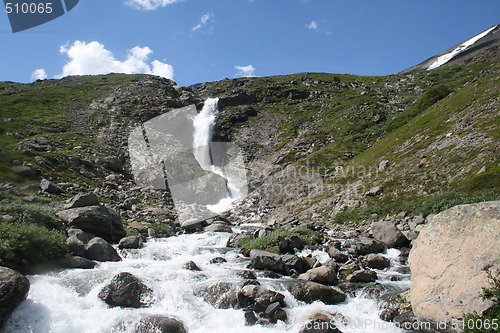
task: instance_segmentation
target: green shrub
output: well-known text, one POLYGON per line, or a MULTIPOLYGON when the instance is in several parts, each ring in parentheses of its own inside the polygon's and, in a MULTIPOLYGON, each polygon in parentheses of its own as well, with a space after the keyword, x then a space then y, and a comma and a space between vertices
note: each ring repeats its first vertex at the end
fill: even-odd
POLYGON ((299 228, 286 228, 275 230, 262 237, 254 238, 253 235, 248 235, 240 240, 240 245, 244 254, 249 256, 250 250, 254 249, 263 250, 276 253, 280 253, 279 246, 280 244, 279 237, 288 238, 292 236, 297 236, 300 238, 304 245, 312 245, 320 243, 322 240, 320 234, 312 230, 305 227, 301 227, 299 228))
POLYGON ((170 237, 172 234, 172 230, 170 226, 168 225, 156 222, 151 224, 148 227, 154 230, 156 234, 156 237, 170 237))
POLYGON ((0 265, 16 268, 25 268, 42 263, 51 259, 65 256, 67 252, 66 238, 61 232, 54 230, 50 230, 44 227, 29 223, 19 223, 0 221, 0 265))
POLYGON ((485 300, 490 300, 494 302, 493 306, 484 313, 482 315, 475 313, 464 316, 465 333, 494 333, 499 332, 500 320, 500 269, 497 269, 494 276, 492 270, 487 270, 488 277, 491 287, 482 288, 482 291, 480 297, 485 300))
POLYGON ((22 223, 30 223, 45 227, 51 229, 60 229, 61 227, 52 209, 46 205, 34 204, 30 203, 8 202, 0 202, 0 214, 7 214, 13 216, 15 221, 22 223))

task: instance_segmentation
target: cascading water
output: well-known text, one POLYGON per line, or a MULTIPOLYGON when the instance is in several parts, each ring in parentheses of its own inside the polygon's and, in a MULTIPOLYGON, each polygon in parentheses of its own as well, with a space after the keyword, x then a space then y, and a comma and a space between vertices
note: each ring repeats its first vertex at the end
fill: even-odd
POLYGON ((242 197, 240 186, 238 186, 237 178, 230 173, 225 172, 224 167, 214 165, 212 157, 211 146, 211 141, 213 134, 213 130, 215 123, 218 104, 218 98, 207 98, 201 111, 193 120, 193 125, 194 129, 193 136, 193 149, 195 158, 204 170, 216 173, 225 179, 228 192, 227 197, 222 199, 216 204, 207 206, 207 208, 216 213, 220 213, 230 209, 234 201, 242 197))
MULTIPOLYGON (((378 333, 392 333, 404 331, 389 323, 378 320, 376 301, 362 296, 350 298, 338 305, 325 305, 320 302, 305 304, 296 300, 285 288, 292 278, 271 279, 259 276, 259 281, 263 287, 275 290, 285 295, 286 309, 289 320, 269 326, 245 326, 244 311, 235 309, 216 309, 196 294, 200 287, 219 282, 233 282, 241 285, 244 280, 237 273, 245 269, 248 262, 236 249, 224 248, 230 233, 206 233, 202 234, 188 234, 162 239, 150 240, 141 250, 121 250, 123 261, 100 263, 96 268, 89 270, 76 269, 53 272, 49 274, 30 276, 31 288, 28 298, 15 311, 4 328, 3 333, 126 333, 134 331, 134 325, 143 315, 160 314, 173 316, 181 320, 189 333, 233 332, 250 333, 264 333, 299 332, 312 314, 320 312, 340 314, 346 318, 335 323, 343 333, 363 332, 378 333), (97 297, 101 288, 109 282, 113 276, 122 272, 129 272, 140 278, 153 290, 152 303, 150 307, 138 309, 111 308, 97 297), (182 268, 187 261, 194 261, 202 271, 191 271, 182 268), (223 256, 227 263, 211 264, 211 258, 223 256)), ((379 283, 407 289, 409 276, 400 275, 402 281, 392 282, 390 277, 398 274, 395 270, 399 264, 395 259, 400 251, 389 249, 386 255, 396 265, 387 270, 379 271, 379 283)), ((313 255, 319 257, 324 256, 324 252, 316 250, 313 255)))

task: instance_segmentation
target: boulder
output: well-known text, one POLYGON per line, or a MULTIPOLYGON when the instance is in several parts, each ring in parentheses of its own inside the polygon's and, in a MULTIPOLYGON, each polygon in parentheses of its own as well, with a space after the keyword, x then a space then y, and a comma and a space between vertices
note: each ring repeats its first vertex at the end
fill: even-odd
POLYGON ((119 173, 123 172, 123 162, 118 157, 114 156, 107 156, 101 159, 96 163, 101 165, 105 168, 111 171, 119 173))
POLYGON ((24 276, 14 270, 4 267, 0 267, 0 329, 14 309, 27 297, 30 286, 29 280, 24 276))
POLYGON ((283 274, 288 275, 290 274, 290 270, 288 266, 284 262, 281 256, 277 254, 265 251, 253 249, 250 252, 250 258, 252 267, 256 269, 266 269, 275 272, 283 274))
POLYGON ((278 303, 281 307, 285 306, 284 299, 284 295, 275 291, 270 290, 260 286, 254 285, 246 285, 239 291, 237 295, 238 299, 238 303, 241 308, 251 308, 253 311, 258 313, 265 312, 269 305, 274 303, 278 303))
POLYGON ((202 297, 205 301, 210 304, 216 308, 221 309, 238 308, 238 301, 237 288, 236 284, 228 282, 217 282, 201 288, 196 291, 195 294, 202 297))
POLYGON ((76 235, 71 235, 71 236, 67 238, 66 242, 68 249, 68 250, 72 255, 81 257, 85 257, 86 253, 86 244, 79 239, 78 239, 76 235))
POLYGON ((32 178, 39 178, 41 171, 38 169, 32 166, 28 165, 20 165, 12 167, 12 171, 16 174, 23 177, 32 178))
POLYGON ((370 253, 378 253, 382 252, 386 250, 386 246, 381 242, 377 240, 371 238, 365 237, 358 237, 358 238, 346 241, 344 245, 348 252, 355 256, 366 255, 370 253))
POLYGON ((288 286, 288 289, 294 297, 298 300, 303 301, 309 304, 315 301, 320 301, 328 305, 334 305, 345 301, 347 295, 339 289, 314 282, 308 281, 300 281, 292 284, 288 286))
POLYGON ((311 268, 310 264, 309 263, 305 258, 294 255, 287 254, 280 257, 286 265, 291 269, 293 269, 300 274, 305 272, 311 268))
POLYGON ((193 271, 201 271, 201 270, 196 263, 192 261, 188 261, 187 263, 183 265, 183 269, 185 269, 193 271))
POLYGON ((120 249, 139 249, 143 247, 143 245, 142 236, 138 235, 134 235, 136 236, 132 236, 126 237, 121 239, 118 245, 119 250, 120 249))
POLYGON ((153 332, 158 333, 188 333, 182 322, 172 317, 163 315, 150 315, 141 319, 139 324, 133 331, 133 333, 149 333, 153 332))
POLYGON ((127 272, 123 272, 114 276, 109 285, 107 285, 99 292, 98 297, 111 306, 116 306, 138 308, 148 306, 147 298, 151 297, 152 290, 148 287, 138 278, 127 272))
POLYGON ((231 233, 232 231, 231 227, 228 225, 224 223, 214 223, 210 225, 204 228, 206 229, 203 229, 207 232, 226 232, 231 233))
POLYGON ((364 261, 367 267, 374 269, 384 269, 390 267, 390 260, 387 258, 379 254, 375 254, 371 253, 373 254, 368 254, 364 259, 364 261))
POLYGON ((88 233, 85 232, 79 229, 69 228, 67 231, 69 237, 73 236, 85 244, 87 244, 91 239, 95 237, 95 235, 88 233))
POLYGON ((349 257, 334 246, 330 246, 328 250, 328 253, 331 258, 335 260, 335 262, 339 263, 343 263, 347 262, 348 258, 349 257))
POLYGON ((218 264, 225 263, 228 261, 225 258, 221 257, 214 257, 216 258, 212 258, 209 262, 211 264, 218 264))
POLYGON ((93 234, 110 242, 117 242, 126 235, 120 216, 113 210, 101 205, 99 206, 92 206, 73 208, 61 211, 57 213, 57 216, 70 226, 70 227, 80 229, 85 232, 93 234))
POLYGON ((390 248, 397 248, 403 246, 407 241, 406 237, 402 233, 396 226, 393 222, 387 221, 380 221, 372 224, 371 229, 372 234, 375 239, 383 243, 390 248))
POLYGON ((376 272, 369 270, 358 270, 347 276, 346 280, 349 282, 357 282, 366 283, 375 282, 377 278, 377 276, 376 272))
POLYGON ((115 249, 107 242, 103 239, 99 237, 93 237, 86 246, 86 252, 85 256, 87 259, 99 261, 103 262, 104 261, 121 261, 121 258, 115 249))
POLYGON ((46 179, 42 179, 40 183, 40 187, 42 191, 53 194, 60 194, 64 192, 64 190, 57 185, 50 181, 46 179))
POLYGON ((66 209, 76 208, 80 207, 95 206, 99 205, 99 200, 95 193, 90 192, 92 193, 81 193, 74 196, 68 201, 64 207, 66 209))
POLYGON ((499 250, 500 246, 500 201, 456 206, 440 213, 428 219, 428 223, 424 226, 418 238, 414 241, 409 257, 409 264, 412 272, 411 293, 411 303, 414 313, 420 321, 441 321, 461 318, 464 314, 476 312, 480 314, 492 305, 491 301, 486 301, 479 297, 482 288, 490 286, 485 268, 489 267, 495 273, 500 266, 499 250))
POLYGON ((70 257, 58 258, 53 260, 53 264, 61 268, 72 269, 76 268, 85 269, 92 269, 96 266, 95 262, 88 259, 77 256, 74 256, 70 257))
POLYGON ((334 320, 330 317, 322 313, 315 313, 310 317, 308 322, 302 327, 299 333, 343 333, 336 326, 334 320))
POLYGON ((328 285, 336 285, 339 281, 335 270, 329 267, 322 266, 308 270, 306 273, 301 274, 298 278, 300 280, 310 281, 328 285))

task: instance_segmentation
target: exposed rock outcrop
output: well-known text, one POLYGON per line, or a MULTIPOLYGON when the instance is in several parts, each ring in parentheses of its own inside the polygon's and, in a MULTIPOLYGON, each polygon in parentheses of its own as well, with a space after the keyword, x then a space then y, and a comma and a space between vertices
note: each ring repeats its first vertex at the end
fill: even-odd
POLYGON ((414 242, 409 258, 409 262, 412 273, 411 296, 411 305, 416 316, 421 320, 442 321, 460 318, 465 314, 474 312, 481 313, 490 307, 492 303, 482 300, 479 296, 482 287, 487 287, 488 283, 485 269, 490 268, 496 271, 500 265, 499 251, 500 247, 500 201, 475 204, 455 206, 432 217, 414 242))

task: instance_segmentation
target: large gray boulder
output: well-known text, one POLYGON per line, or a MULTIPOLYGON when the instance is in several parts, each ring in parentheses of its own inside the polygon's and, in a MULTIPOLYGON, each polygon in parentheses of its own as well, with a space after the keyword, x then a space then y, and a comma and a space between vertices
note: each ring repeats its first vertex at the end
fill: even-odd
POLYGON ((339 281, 335 270, 330 267, 323 266, 315 268, 309 270, 305 273, 299 275, 298 279, 301 280, 310 281, 328 285, 336 285, 339 281))
POLYGON ((396 226, 393 222, 387 221, 380 221, 372 224, 371 229, 373 237, 377 240, 385 244, 390 248, 397 248, 403 246, 407 240, 403 234, 396 226))
POLYGON ((250 252, 250 258, 252 267, 256 269, 266 269, 275 272, 283 274, 288 275, 290 274, 290 270, 288 266, 284 262, 281 256, 277 254, 265 251, 253 249, 250 252))
POLYGON ((99 292, 98 297, 111 306, 116 306, 138 308, 148 306, 148 299, 152 293, 151 289, 143 283, 140 279, 128 272, 123 272, 114 276, 109 285, 107 285, 99 292))
POLYGON ((238 293, 238 301, 241 308, 246 308, 250 306, 254 312, 261 312, 265 311, 270 304, 277 302, 282 306, 285 306, 284 295, 275 291, 270 290, 260 286, 254 285, 245 285, 238 293))
POLYGON ((390 267, 390 260, 382 255, 378 254, 375 254, 371 253, 373 254, 369 254, 364 258, 363 262, 364 261, 367 267, 375 269, 384 269, 390 267))
POLYGON ((138 235, 136 235, 127 237, 121 239, 118 245, 119 250, 120 249, 139 249, 143 247, 143 245, 142 236, 138 235))
POLYGON ((0 267, 0 329, 4 323, 14 309, 27 297, 30 286, 29 280, 19 273, 11 269, 4 267, 0 267))
POLYGON ((106 261, 121 261, 121 258, 115 249, 107 242, 103 239, 99 237, 95 237, 90 240, 86 246, 86 252, 85 256, 87 259, 99 261, 103 262, 106 261))
POLYGON ((288 286, 288 289, 292 294, 295 298, 299 300, 309 304, 315 301, 320 301, 328 305, 334 305, 345 301, 347 295, 339 289, 314 282, 308 281, 299 281, 301 282, 296 282, 288 286))
POLYGON ((85 232, 93 234, 110 242, 117 242, 126 235, 120 216, 113 210, 101 205, 97 206, 90 206, 73 208, 61 211, 57 213, 57 216, 65 222, 70 227, 83 230, 85 232))
POLYGON ((84 258, 77 256, 73 256, 71 257, 67 257, 54 259, 53 262, 57 267, 69 269, 79 268, 84 269, 92 269, 97 265, 94 261, 84 258))
POLYGON ((151 332, 160 333, 188 333, 184 326, 182 322, 172 317, 163 315, 150 315, 141 319, 139 325, 132 331, 135 333, 153 333, 151 332))
POLYGON ((379 253, 385 251, 386 247, 383 242, 370 238, 362 236, 354 239, 347 240, 344 244, 344 248, 346 248, 348 252, 355 256, 366 255, 372 253, 379 253))
POLYGON ((418 319, 424 321, 448 321, 460 318, 465 314, 474 312, 481 313, 493 304, 480 298, 481 288, 490 286, 485 269, 489 266, 494 273, 500 266, 499 250, 500 246, 500 201, 474 204, 456 206, 429 218, 428 224, 424 226, 418 238, 413 242, 413 246, 409 256, 409 264, 412 272, 411 295, 411 304, 414 312, 418 319))

